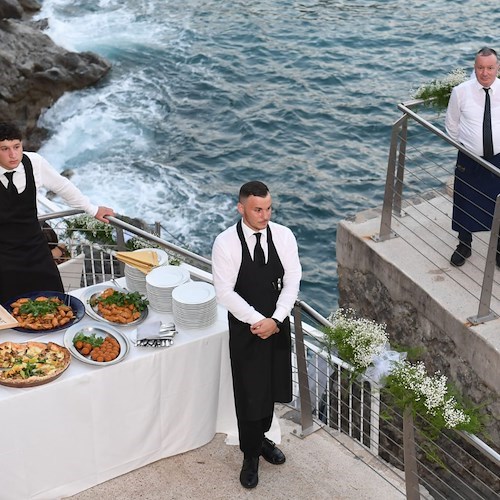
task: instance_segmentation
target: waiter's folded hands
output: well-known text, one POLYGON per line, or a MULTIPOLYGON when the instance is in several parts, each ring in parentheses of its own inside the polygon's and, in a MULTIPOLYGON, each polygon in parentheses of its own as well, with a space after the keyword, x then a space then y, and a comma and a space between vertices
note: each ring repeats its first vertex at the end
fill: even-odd
POLYGON ((250 331, 254 334, 263 339, 266 339, 272 335, 279 332, 279 328, 278 328, 274 319, 270 318, 266 318, 250 326, 250 331))

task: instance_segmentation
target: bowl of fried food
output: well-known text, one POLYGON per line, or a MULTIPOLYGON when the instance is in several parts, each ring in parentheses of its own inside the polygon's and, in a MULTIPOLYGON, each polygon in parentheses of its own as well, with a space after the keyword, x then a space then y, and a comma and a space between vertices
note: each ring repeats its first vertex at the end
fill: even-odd
POLYGON ((93 289, 90 290, 86 301, 86 307, 87 313, 95 319, 102 320, 111 324, 127 326, 137 324, 143 321, 148 315, 148 306, 149 302, 138 292, 131 292, 121 291, 109 286, 100 286, 97 290, 93 289))
POLYGON ((56 291, 39 291, 22 294, 9 300, 4 306, 7 310, 18 322, 18 326, 14 327, 15 330, 27 333, 40 333, 51 332, 67 328, 81 320, 85 313, 85 307, 81 301, 75 297, 56 291))
POLYGON ((113 364, 119 362, 125 357, 129 350, 129 343, 126 337, 114 328, 98 322, 91 322, 83 326, 77 325, 68 329, 65 334, 64 339, 64 343, 67 348, 75 358, 85 363, 97 366, 101 366, 113 364))

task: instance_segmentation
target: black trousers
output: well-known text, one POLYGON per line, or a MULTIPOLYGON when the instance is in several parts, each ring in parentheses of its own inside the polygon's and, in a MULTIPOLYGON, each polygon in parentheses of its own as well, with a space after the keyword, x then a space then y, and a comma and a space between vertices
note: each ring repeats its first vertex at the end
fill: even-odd
POLYGON ((243 453, 245 458, 254 458, 260 456, 264 434, 270 429, 272 421, 273 415, 271 415, 260 420, 246 421, 238 419, 238 427, 239 433, 240 449, 243 453))
MULTIPOLYGON (((460 242, 470 247, 472 242, 472 233, 463 229, 459 231, 458 238, 460 242)), ((497 248, 500 252, 500 234, 499 234, 497 242, 497 248)))

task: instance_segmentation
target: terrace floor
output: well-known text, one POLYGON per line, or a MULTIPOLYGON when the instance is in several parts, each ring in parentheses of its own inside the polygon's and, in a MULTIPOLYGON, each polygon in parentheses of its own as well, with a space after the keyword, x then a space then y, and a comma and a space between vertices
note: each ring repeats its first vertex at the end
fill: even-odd
POLYGON ((301 427, 294 421, 296 412, 281 404, 276 412, 280 419, 282 441, 279 446, 287 456, 286 464, 274 466, 261 459, 259 467, 259 484, 254 490, 246 490, 239 484, 239 474, 243 457, 238 447, 224 444, 225 435, 218 434, 204 447, 186 453, 161 460, 70 497, 76 500, 111 499, 123 500, 216 499, 266 499, 365 500, 400 500, 405 498, 404 482, 401 478, 401 472, 384 466, 364 449, 346 436, 332 435, 322 428, 303 439, 297 437, 301 427))

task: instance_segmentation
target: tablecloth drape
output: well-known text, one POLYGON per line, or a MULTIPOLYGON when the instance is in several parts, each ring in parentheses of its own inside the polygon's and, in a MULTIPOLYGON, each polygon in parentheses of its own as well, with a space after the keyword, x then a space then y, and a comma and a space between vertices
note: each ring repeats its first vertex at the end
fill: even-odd
MULTIPOLYGON (((0 468, 2 479, 1 500, 49 499, 72 495, 100 483, 160 459, 200 447, 209 442, 216 433, 226 433, 228 444, 238 444, 228 347, 227 312, 219 307, 217 322, 202 330, 179 330, 173 346, 166 348, 145 348, 132 346, 127 357, 117 364, 100 367, 86 364, 74 359, 61 377, 45 385, 32 388, 18 389, 0 386, 0 420, 1 424, 0 468)), ((63 345, 64 330, 43 335, 22 333, 12 330, 0 331, 0 342, 34 340, 53 341, 63 345)), ((279 443, 281 437, 276 418, 268 437, 279 443)), ((171 317, 151 312, 147 320, 173 321, 171 317)), ((120 331, 127 336, 133 335, 134 327, 121 327, 120 331)), ((81 324, 91 320, 85 316, 81 324)), ((82 291, 74 291, 77 297, 82 291)))

